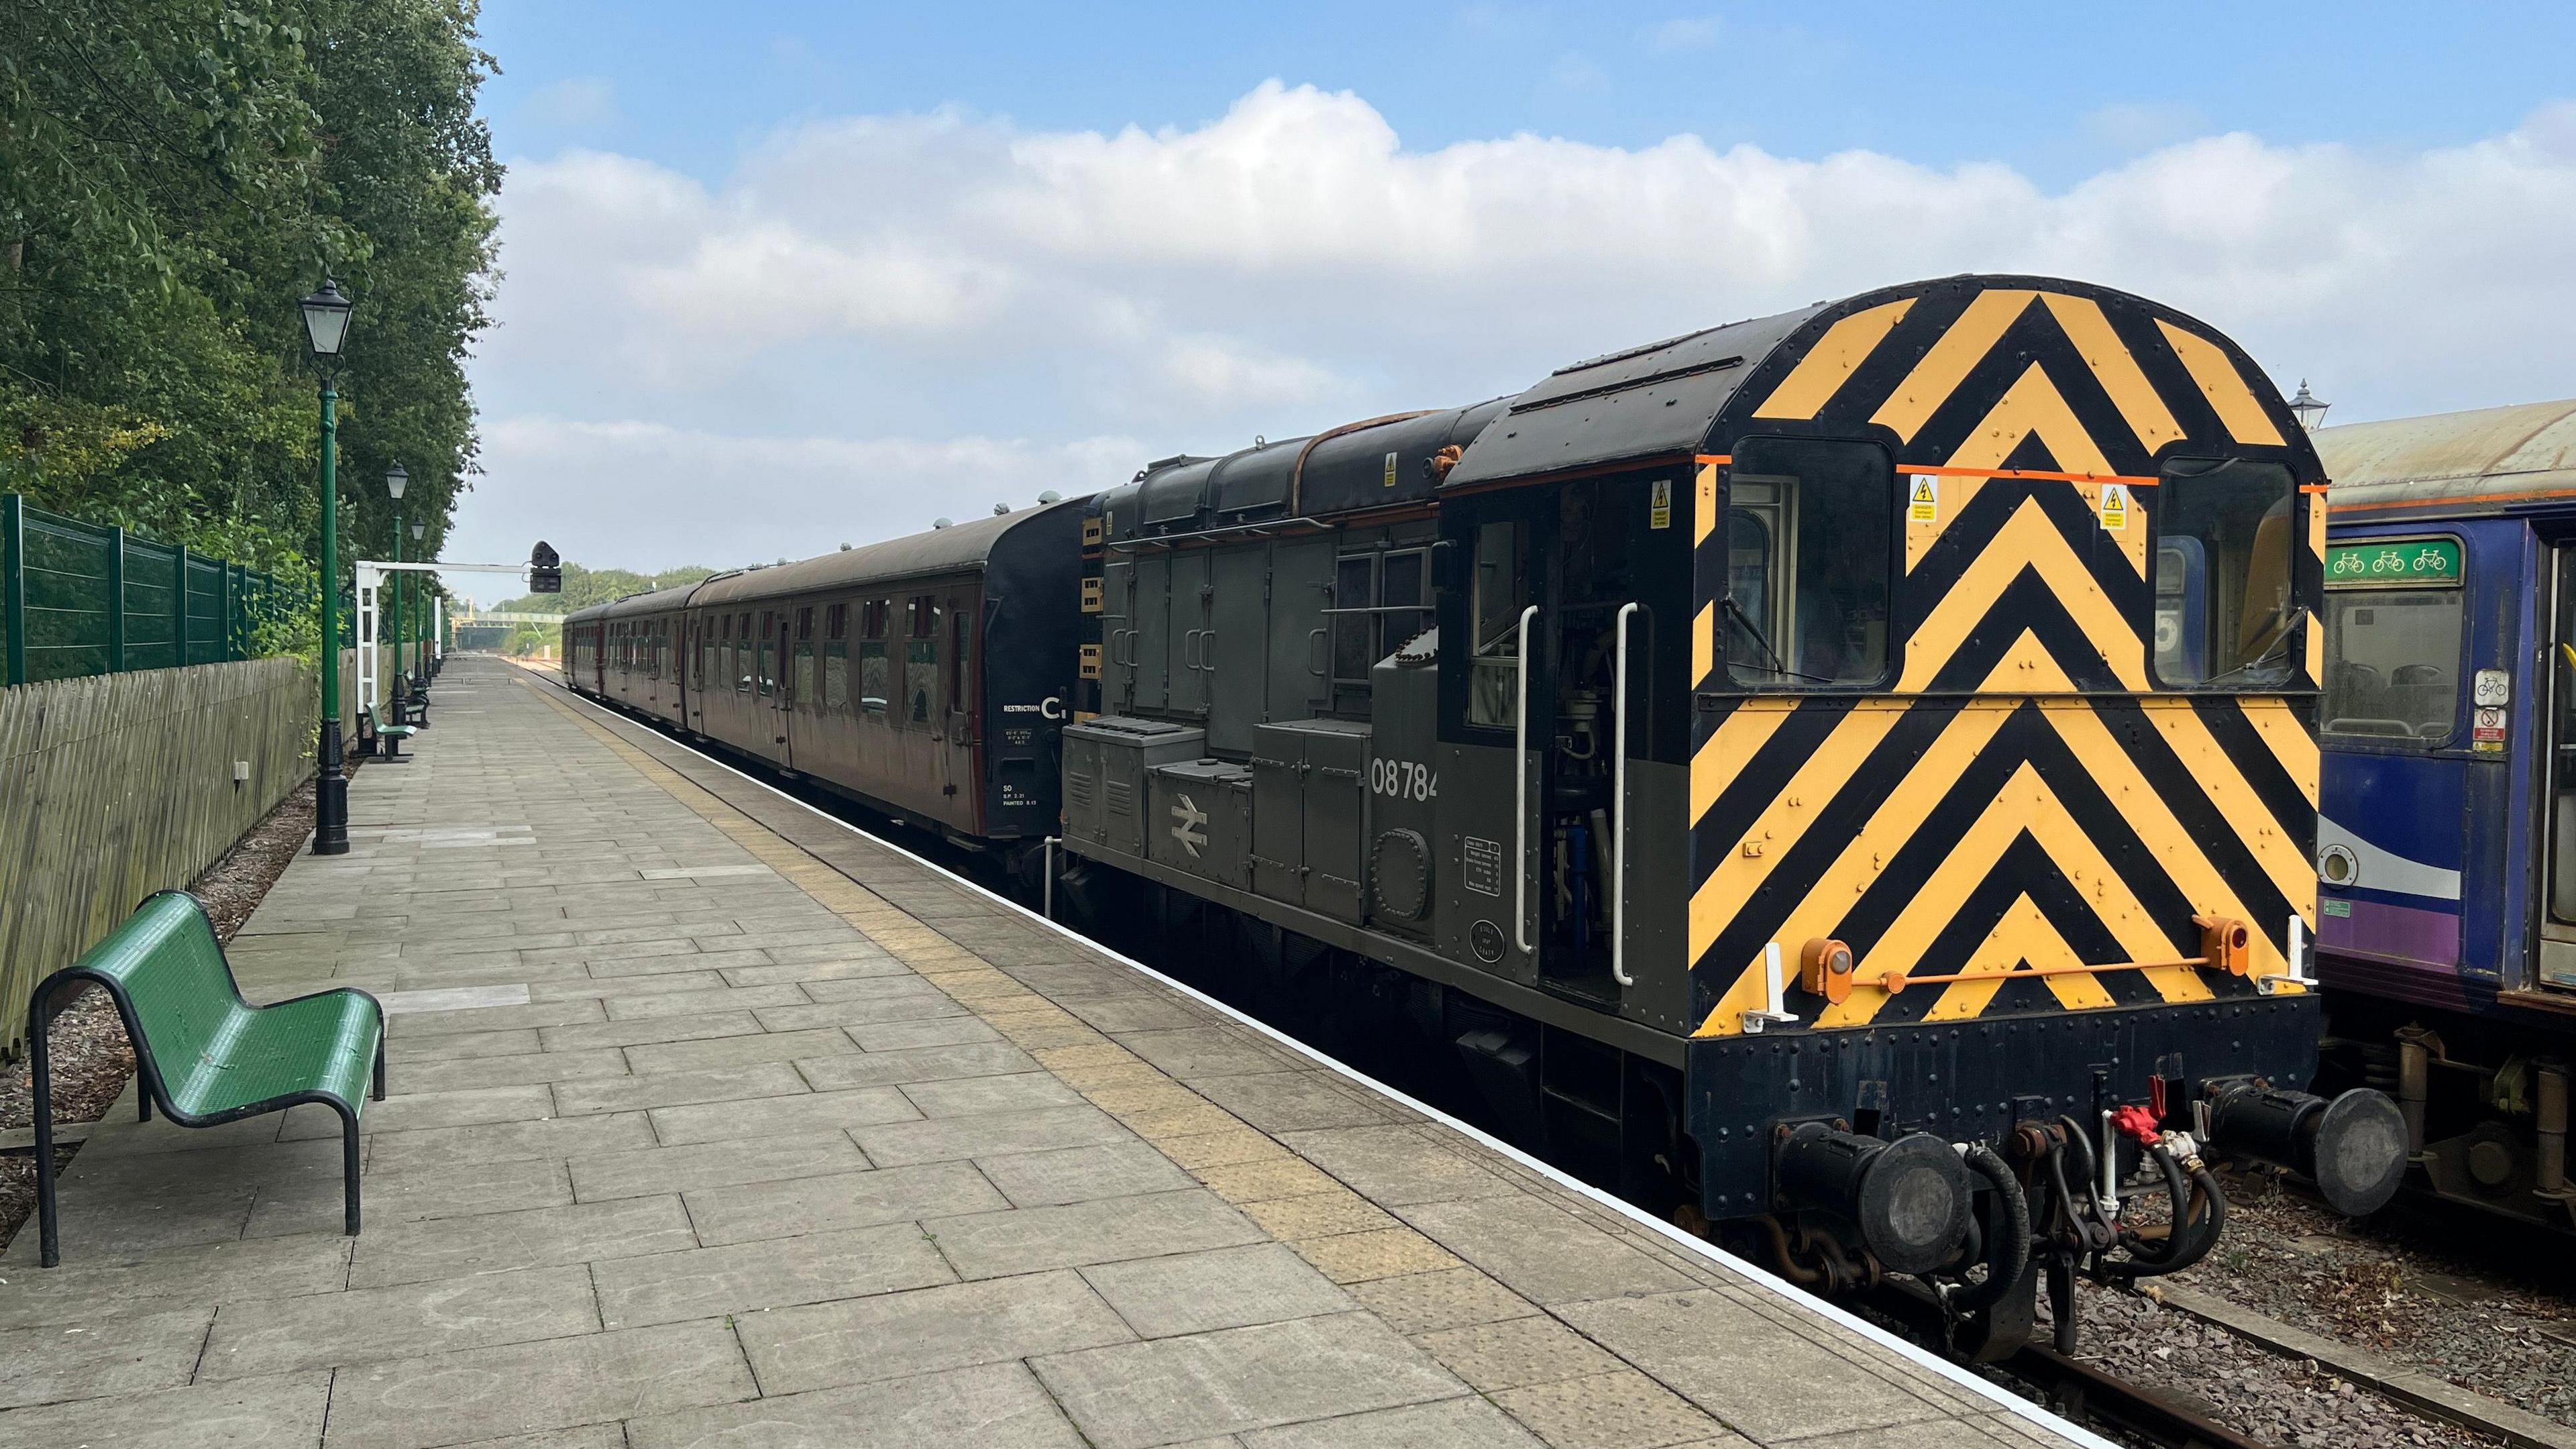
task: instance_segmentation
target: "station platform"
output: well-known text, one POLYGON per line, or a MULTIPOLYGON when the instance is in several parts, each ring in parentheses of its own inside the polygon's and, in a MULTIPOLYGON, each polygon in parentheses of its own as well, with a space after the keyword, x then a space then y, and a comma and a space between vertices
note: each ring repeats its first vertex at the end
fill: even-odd
POLYGON ((514 666, 465 656, 445 670, 413 764, 366 767, 352 784, 352 853, 296 860, 230 949, 245 989, 265 1000, 346 983, 383 996, 392 1096, 366 1109, 365 1232, 342 1236, 337 1119, 313 1107, 200 1132, 135 1121, 130 1091, 73 1161, 62 1187, 64 1266, 39 1270, 32 1222, 0 1260, 0 1445, 311 1449, 789 1449, 793 1446, 1243 1446, 1556 1446, 1561 1449, 1794 1444, 1822 1449, 1957 1449, 2103 1442, 1342 1070, 1103 950, 514 666))

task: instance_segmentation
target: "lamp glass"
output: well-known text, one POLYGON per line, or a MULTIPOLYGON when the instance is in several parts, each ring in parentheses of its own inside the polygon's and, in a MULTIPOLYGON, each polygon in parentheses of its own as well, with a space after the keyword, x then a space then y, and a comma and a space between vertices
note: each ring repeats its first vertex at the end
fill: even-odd
POLYGON ((416 541, 423 540, 425 533, 425 524, 416 522, 410 525, 411 537, 416 541))
POLYGON ((390 497, 397 502, 403 497, 409 478, 407 470, 397 462, 390 467, 385 476, 385 481, 390 497))
POLYGON ((353 301, 338 291, 336 280, 326 280, 322 289, 303 298, 300 305, 312 351, 317 358, 332 359, 339 356, 353 309, 353 301))

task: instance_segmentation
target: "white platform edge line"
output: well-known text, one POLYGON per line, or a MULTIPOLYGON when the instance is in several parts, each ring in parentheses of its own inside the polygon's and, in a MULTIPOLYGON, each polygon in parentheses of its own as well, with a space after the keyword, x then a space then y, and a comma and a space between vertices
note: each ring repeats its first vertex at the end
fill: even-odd
MULTIPOLYGON (((1662 1236, 1716 1268, 1803 1311, 1815 1313, 1935 1373, 2012 1414, 2089 1449, 2120 1449, 2111 1441, 2003 1389, 1827 1301, 1807 1295, 1781 1279, 1576 1178, 1475 1127, 1415 1099, 1191 987, 1085 937, 938 864, 796 798, 706 752, 674 740, 673 744, 801 809, 899 855, 1007 909, 1251 1027, 1293 1052, 1443 1125, 1662 1236)), ((525 670, 582 705, 617 723, 637 724, 535 670, 525 670)))

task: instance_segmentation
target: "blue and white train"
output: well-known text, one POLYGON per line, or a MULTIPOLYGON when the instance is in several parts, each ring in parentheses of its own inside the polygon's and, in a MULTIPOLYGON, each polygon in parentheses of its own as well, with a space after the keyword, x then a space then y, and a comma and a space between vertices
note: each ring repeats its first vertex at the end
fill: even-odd
POLYGON ((2576 1057, 2576 399, 2328 428, 2313 436, 2331 483, 2324 628, 2318 970, 2328 994, 2327 1076, 2391 1090, 2406 1116, 2419 1189, 2560 1229, 2571 1227, 2566 1153, 2570 1060, 2576 1057))

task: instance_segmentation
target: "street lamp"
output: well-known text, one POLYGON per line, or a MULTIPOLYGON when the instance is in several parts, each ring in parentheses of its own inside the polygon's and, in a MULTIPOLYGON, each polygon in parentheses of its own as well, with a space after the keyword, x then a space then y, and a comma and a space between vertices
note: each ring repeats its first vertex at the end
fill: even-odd
MULTIPOLYGON (((429 604, 426 581, 420 592, 414 636, 417 667, 424 678, 431 673, 431 651, 428 632, 429 604)), ((416 545, 425 538, 425 523, 416 520, 410 524, 410 535, 416 545)), ((415 558, 419 557, 419 550, 415 548, 415 558)))
POLYGON ((340 292, 334 280, 327 279, 320 290, 301 299, 299 303, 313 357, 320 366, 321 489, 320 546, 322 696, 313 852, 322 855, 344 854, 349 850, 345 764, 341 732, 336 527, 336 374, 354 303, 340 292))
MULTIPOLYGON (((394 626, 390 632, 393 639, 397 680, 403 678, 403 647, 406 616, 403 610, 404 593, 402 571, 395 570, 391 579, 392 605, 391 616, 394 626)), ((385 475, 385 482, 390 498, 399 506, 410 476, 398 461, 390 466, 385 475)), ((393 546, 393 562, 402 562, 403 519, 398 507, 394 515, 393 546)), ((389 632, 379 627, 379 635, 389 632)))
POLYGON ((2288 407, 2298 419, 2304 431, 2314 432, 2321 423, 2331 404, 2316 398, 2310 390, 2307 380, 2303 378, 2297 393, 2288 403, 2288 407))

